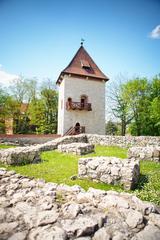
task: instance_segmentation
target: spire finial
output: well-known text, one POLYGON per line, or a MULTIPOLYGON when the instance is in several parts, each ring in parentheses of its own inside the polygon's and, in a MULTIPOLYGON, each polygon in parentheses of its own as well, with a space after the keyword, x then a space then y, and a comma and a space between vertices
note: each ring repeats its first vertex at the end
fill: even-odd
POLYGON ((82 38, 81 39, 81 45, 82 47, 85 40, 82 38))

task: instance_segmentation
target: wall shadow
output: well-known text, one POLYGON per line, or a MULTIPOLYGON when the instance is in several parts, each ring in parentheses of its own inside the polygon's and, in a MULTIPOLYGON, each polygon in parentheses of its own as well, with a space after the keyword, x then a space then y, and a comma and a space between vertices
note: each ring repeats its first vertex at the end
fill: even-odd
POLYGON ((143 188, 146 183, 148 183, 149 180, 148 175, 142 174, 140 174, 138 183, 136 184, 135 189, 142 190, 140 189, 144 189, 143 188))

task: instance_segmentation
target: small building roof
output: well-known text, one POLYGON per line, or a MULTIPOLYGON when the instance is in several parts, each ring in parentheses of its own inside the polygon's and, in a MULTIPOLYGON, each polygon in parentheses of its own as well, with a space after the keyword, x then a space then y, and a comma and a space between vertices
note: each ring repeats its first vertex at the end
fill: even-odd
POLYGON ((56 83, 59 84, 60 84, 65 74, 69 74, 80 77, 88 77, 88 79, 97 80, 101 80, 108 81, 109 79, 98 67, 82 45, 81 45, 77 52, 69 64, 60 74, 56 83))

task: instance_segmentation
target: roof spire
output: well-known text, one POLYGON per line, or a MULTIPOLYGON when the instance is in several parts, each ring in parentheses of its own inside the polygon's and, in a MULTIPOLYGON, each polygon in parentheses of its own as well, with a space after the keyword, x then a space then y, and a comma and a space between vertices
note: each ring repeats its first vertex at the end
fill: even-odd
POLYGON ((82 38, 81 39, 81 45, 82 47, 85 40, 82 38))

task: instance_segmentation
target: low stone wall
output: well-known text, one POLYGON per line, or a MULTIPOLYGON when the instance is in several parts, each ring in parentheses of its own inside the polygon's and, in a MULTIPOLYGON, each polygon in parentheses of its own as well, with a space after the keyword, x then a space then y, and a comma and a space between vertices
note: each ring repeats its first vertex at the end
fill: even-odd
POLYGON ((86 142, 87 140, 85 135, 80 136, 80 135, 71 137, 68 136, 64 137, 53 140, 42 144, 38 144, 34 146, 20 147, 15 148, 5 149, 0 150, 0 162, 11 165, 20 165, 26 163, 34 163, 41 160, 40 157, 40 153, 44 151, 48 151, 57 149, 59 144, 69 144, 74 142, 79 143, 77 142, 83 143, 81 142, 86 142))
POLYGON ((53 141, 51 141, 44 144, 39 144, 34 146, 20 147, 5 149, 0 150, 0 162, 4 164, 11 165, 19 165, 27 163, 35 163, 39 161, 41 161, 40 154, 41 152, 46 151, 53 150, 57 149, 58 144, 53 141))
POLYGON ((137 136, 139 137, 131 136, 117 136, 103 135, 87 134, 87 136, 88 142, 92 144, 96 144, 108 146, 118 146, 123 147, 140 146, 160 146, 160 137, 146 136, 137 136))
MULTIPOLYGON (((61 137, 45 143, 36 145, 35 147, 35 151, 39 151, 40 152, 44 151, 57 149, 58 145, 76 143, 82 143, 97 144, 109 146, 115 146, 115 145, 123 147, 134 146, 141 145, 156 146, 160 146, 160 138, 158 137, 134 137, 128 136, 130 137, 114 136, 104 136, 100 135, 84 134, 79 134, 81 135, 69 136, 61 137)), ((4 157, 7 153, 4 153, 10 151, 6 149, 0 151, 1 153, 0 162, 2 157, 3 158, 3 162, 5 162, 4 157)), ((21 159, 18 159, 15 164, 20 163, 21 163, 21 159)), ((30 151, 29 151, 28 146, 26 151, 30 152, 32 152, 32 147, 30 151)), ((16 155, 17 159, 20 154, 21 153, 18 149, 19 155, 16 155)), ((11 151, 16 152, 16 147, 15 150, 10 150, 11 151)), ((25 150, 26 149, 21 150, 24 152, 25 150)), ((29 159, 28 162, 32 162, 29 159)), ((13 163, 14 165, 13 161, 12 159, 12 165, 13 163)), ((7 164, 8 160, 6 160, 7 164)))
POLYGON ((87 142, 93 144, 97 144, 109 146, 119 146, 123 147, 140 146, 160 146, 160 137, 148 136, 141 136, 137 137, 133 136, 118 136, 104 135, 88 134, 84 134, 72 136, 61 137, 53 134, 54 135, 14 135, 12 136, 0 135, 0 143, 9 143, 16 144, 24 146, 24 145, 28 145, 39 144, 54 140, 55 138, 55 141, 62 141, 59 139, 63 139, 64 142, 71 143, 77 141, 76 139, 82 139, 78 142, 87 142), (70 138, 70 140, 67 139, 70 138))
POLYGON ((32 145, 45 143, 52 140, 61 137, 58 135, 54 134, 42 135, 44 134, 39 135, 33 134, 16 134, 12 135, 0 134, 0 143, 14 145, 23 146, 27 146, 32 145))
POLYGON ((151 239, 158 240, 160 235, 160 213, 157 207, 153 204, 147 202, 143 202, 135 196, 127 193, 120 193, 113 191, 104 191, 91 188, 86 192, 80 187, 76 186, 58 185, 54 183, 46 183, 42 180, 31 179, 17 174, 13 171, 7 171, 4 169, 0 169, 0 240, 43 240, 47 239, 64 240, 105 240, 109 239, 116 240, 132 240, 151 239))
POLYGON ((55 139, 54 142, 56 142, 58 144, 67 144, 77 142, 84 143, 88 143, 87 135, 85 134, 80 134, 78 135, 70 136, 66 136, 55 139))
POLYGON ((105 183, 117 185, 118 184, 123 185, 124 189, 129 190, 134 188, 137 183, 139 178, 140 172, 139 162, 127 159, 121 159, 113 157, 91 157, 89 158, 83 158, 79 159, 78 166, 78 174, 79 178, 87 178, 105 183))
POLYGON ((70 144, 62 144, 58 145, 58 150, 61 152, 72 153, 78 155, 84 155, 89 153, 94 152, 94 146, 93 144, 83 143, 72 143, 70 144))
POLYGON ((18 148, 13 148, 2 150, 0 152, 0 162, 4 164, 13 165, 19 165, 29 163, 35 163, 39 161, 40 161, 40 152, 38 148, 34 147, 16 147, 18 148))
POLYGON ((149 160, 153 161, 160 162, 160 145, 159 147, 157 146, 149 146, 151 147, 147 146, 149 147, 135 147, 129 148, 128 153, 128 158, 132 158, 140 160, 149 160))

